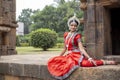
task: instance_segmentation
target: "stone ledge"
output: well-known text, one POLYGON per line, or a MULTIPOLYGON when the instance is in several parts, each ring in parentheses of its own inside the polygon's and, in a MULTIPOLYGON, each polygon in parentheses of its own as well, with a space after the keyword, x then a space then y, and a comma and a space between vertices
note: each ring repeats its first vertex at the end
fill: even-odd
POLYGON ((83 67, 78 69, 74 72, 70 78, 70 80, 74 80, 74 78, 77 80, 120 80, 120 65, 112 66, 110 66, 106 65, 106 66, 92 67, 87 68, 83 67), (77 74, 79 75, 76 75, 77 74))
POLYGON ((107 55, 109 56, 104 56, 103 59, 109 60, 113 60, 120 64, 120 55, 107 55))
MULTIPOLYGON (((15 76, 20 78, 20 77, 24 78, 23 77, 35 78, 35 80, 55 80, 49 73, 47 69, 46 62, 49 57, 54 56, 52 55, 48 57, 46 54, 46 57, 39 55, 14 55, 12 56, 2 56, 2 58, 0 60, 0 76, 2 75, 7 76, 5 75, 15 76)), ((75 72, 72 73, 70 77, 65 80, 120 80, 120 65, 104 65, 106 66, 92 67, 82 67, 78 68, 75 72)), ((6 79, 1 79, 4 80, 6 79)), ((20 80, 22 79, 17 79, 20 80)), ((28 79, 23 79, 26 80, 28 79)))

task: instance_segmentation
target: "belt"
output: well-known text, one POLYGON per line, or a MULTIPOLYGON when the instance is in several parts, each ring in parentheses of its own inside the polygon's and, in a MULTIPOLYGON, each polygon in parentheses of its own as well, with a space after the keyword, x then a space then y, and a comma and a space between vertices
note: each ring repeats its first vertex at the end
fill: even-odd
POLYGON ((80 50, 79 49, 75 49, 73 50, 69 50, 68 53, 75 52, 80 52, 80 50))

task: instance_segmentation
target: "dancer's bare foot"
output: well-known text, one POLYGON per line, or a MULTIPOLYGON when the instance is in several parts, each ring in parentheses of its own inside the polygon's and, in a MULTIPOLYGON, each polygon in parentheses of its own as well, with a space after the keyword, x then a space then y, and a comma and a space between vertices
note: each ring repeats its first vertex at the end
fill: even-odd
POLYGON ((104 60, 105 61, 105 65, 116 65, 117 63, 116 62, 111 60, 112 61, 104 60))
POLYGON ((113 60, 106 60, 100 59, 102 60, 104 65, 117 65, 117 62, 113 60))

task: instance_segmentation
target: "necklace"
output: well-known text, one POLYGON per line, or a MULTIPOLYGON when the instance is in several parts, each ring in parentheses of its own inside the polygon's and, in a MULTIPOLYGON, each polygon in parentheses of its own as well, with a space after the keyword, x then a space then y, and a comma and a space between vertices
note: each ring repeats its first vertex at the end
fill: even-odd
MULTIPOLYGON (((69 41, 65 44, 67 44, 66 46, 68 49, 70 41, 73 37, 75 33, 72 33, 72 34, 68 40, 69 41)), ((69 32, 68 37, 70 34, 69 32)))

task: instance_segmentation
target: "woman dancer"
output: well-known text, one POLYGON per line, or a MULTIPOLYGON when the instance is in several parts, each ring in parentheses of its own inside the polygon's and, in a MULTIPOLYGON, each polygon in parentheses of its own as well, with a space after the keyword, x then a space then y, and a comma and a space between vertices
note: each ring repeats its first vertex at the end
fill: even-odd
POLYGON ((91 67, 98 66, 106 64, 112 65, 116 64, 115 61, 110 61, 100 60, 96 60, 90 57, 85 50, 83 46, 81 40, 81 36, 82 38, 81 34, 77 33, 76 31, 80 23, 78 18, 75 16, 71 17, 68 21, 69 30, 70 30, 69 32, 65 32, 64 35, 64 48, 60 55, 52 58, 50 60, 49 58, 48 65, 48 69, 51 75, 58 79, 62 80, 68 77, 73 71, 79 67, 91 67), (66 55, 65 52, 67 51, 68 51, 66 55))

